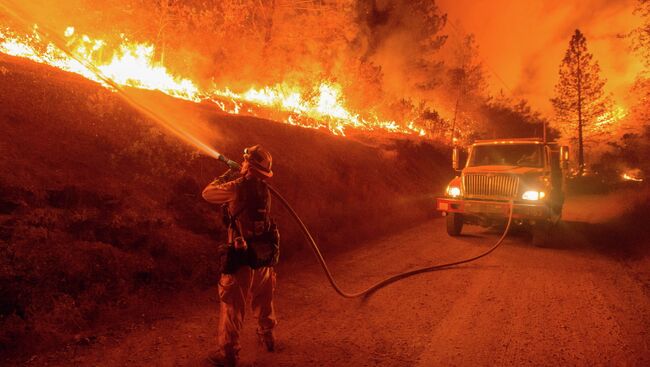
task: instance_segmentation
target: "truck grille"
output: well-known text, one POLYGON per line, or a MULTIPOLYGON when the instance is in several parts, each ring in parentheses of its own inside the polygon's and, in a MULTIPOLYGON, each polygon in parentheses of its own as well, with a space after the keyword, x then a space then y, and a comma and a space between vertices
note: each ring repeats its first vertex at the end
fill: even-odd
POLYGON ((464 191, 466 197, 494 198, 497 199, 507 199, 516 198, 519 180, 517 176, 503 175, 468 174, 463 177, 464 191))

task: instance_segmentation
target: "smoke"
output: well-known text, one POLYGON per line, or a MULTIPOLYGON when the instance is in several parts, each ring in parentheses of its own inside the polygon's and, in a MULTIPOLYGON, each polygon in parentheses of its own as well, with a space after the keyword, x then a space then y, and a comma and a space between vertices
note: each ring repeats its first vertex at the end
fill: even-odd
MULTIPOLYGON (((34 25, 38 22, 45 25, 52 30, 62 30, 73 23, 78 26, 82 26, 83 29, 92 30, 97 29, 96 19, 89 14, 88 9, 82 6, 82 0, 55 1, 57 2, 42 0, 21 1, 13 0, 0 0, 0 4, 6 9, 10 9, 11 16, 18 15, 21 22, 34 25)), ((0 12, 3 22, 7 20, 12 21, 7 13, 0 12)))
POLYGON ((479 2, 468 0, 438 0, 441 10, 447 12, 451 21, 462 23, 463 30, 475 34, 481 49, 481 54, 490 70, 491 84, 495 90, 502 89, 519 97, 528 99, 532 105, 546 113, 552 112, 548 99, 553 96, 553 90, 558 78, 558 68, 573 32, 578 28, 586 35, 589 48, 600 65, 604 76, 608 79, 607 88, 618 100, 623 99, 641 68, 641 62, 629 49, 629 40, 624 37, 641 22, 633 13, 637 0, 594 0, 582 1, 546 0, 520 1, 498 0, 487 2, 479 2))
POLYGON ((408 1, 364 0, 358 5, 358 25, 361 30, 361 36, 364 40, 363 57, 381 70, 382 79, 381 89, 392 99, 403 99, 416 101, 432 99, 434 90, 441 83, 442 61, 437 51, 445 44, 446 37, 442 31, 446 22, 446 18, 433 1, 408 1))

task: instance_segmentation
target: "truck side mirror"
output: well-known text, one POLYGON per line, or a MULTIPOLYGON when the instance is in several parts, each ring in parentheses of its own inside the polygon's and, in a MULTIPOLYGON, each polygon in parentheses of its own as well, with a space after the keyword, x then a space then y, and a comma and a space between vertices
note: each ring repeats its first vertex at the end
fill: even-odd
POLYGON ((460 152, 458 147, 454 147, 452 151, 452 168, 457 171, 459 170, 459 162, 460 152))
POLYGON ((567 146, 561 146, 560 151, 560 162, 563 169, 567 169, 569 164, 569 157, 570 159, 569 152, 569 147, 567 146))

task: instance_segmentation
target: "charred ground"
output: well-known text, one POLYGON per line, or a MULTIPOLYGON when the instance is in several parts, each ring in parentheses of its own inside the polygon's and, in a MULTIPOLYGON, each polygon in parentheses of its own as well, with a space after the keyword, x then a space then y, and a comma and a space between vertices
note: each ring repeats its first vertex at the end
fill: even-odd
MULTIPOLYGON (((115 94, 79 76, 4 55, 0 59, 0 127, 3 136, 0 145, 0 354, 26 353, 63 343, 90 329, 124 322, 159 299, 212 286, 217 281, 216 247, 223 237, 217 209, 203 202, 200 193, 203 187, 224 169, 214 160, 198 153, 131 108, 115 94)), ((450 174, 446 150, 420 141, 391 139, 370 142, 333 137, 323 133, 251 118, 223 115, 204 107, 151 93, 152 97, 197 111, 224 136, 218 143, 222 153, 237 158, 244 147, 260 142, 274 154, 274 184, 290 200, 325 248, 353 247, 358 240, 381 236, 418 223, 432 215, 431 198, 443 188, 450 174)), ((300 235, 282 210, 275 210, 283 232, 283 260, 295 259, 306 250, 300 235)))

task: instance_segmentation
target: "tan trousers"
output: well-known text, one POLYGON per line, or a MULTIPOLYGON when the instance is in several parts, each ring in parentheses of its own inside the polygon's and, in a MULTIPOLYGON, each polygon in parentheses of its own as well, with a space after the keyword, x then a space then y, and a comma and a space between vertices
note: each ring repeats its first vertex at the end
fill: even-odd
POLYGON ((222 352, 228 352, 237 354, 240 349, 239 336, 243 323, 247 301, 250 297, 254 316, 258 319, 257 333, 262 334, 271 333, 277 323, 273 303, 273 297, 276 281, 276 275, 273 267, 265 267, 254 270, 247 266, 243 266, 234 274, 222 274, 219 282, 220 312, 218 328, 218 345, 222 352))

